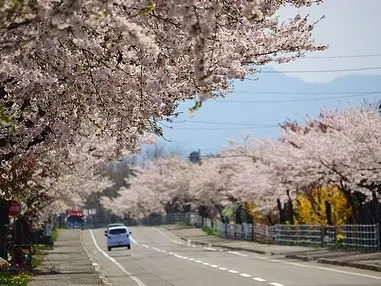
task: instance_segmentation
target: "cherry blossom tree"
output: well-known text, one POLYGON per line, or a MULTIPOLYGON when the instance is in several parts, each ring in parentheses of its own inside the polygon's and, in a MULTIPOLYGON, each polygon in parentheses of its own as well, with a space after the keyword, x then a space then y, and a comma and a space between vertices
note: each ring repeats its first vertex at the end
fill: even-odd
POLYGON ((315 23, 300 15, 281 23, 275 14, 277 10, 287 4, 298 7, 319 4, 320 0, 254 1, 239 0, 231 1, 204 0, 140 1, 129 0, 119 1, 79 1, 75 0, 59 1, 16 1, 6 0, 0 2, 0 115, 2 119, 0 126, 0 171, 3 178, 0 187, 3 195, 15 194, 17 188, 23 189, 27 183, 32 188, 46 191, 49 197, 49 191, 60 193, 70 179, 85 185, 82 176, 69 168, 73 165, 68 157, 78 138, 95 137, 114 142, 113 149, 108 150, 117 157, 121 157, 124 151, 135 151, 143 132, 152 132, 162 136, 162 131, 157 122, 175 115, 178 101, 197 98, 201 100, 224 95, 231 90, 231 80, 240 79, 257 72, 259 66, 273 61, 286 62, 301 57, 308 51, 323 50, 325 46, 316 45, 311 36, 315 23), (46 186, 31 184, 29 178, 36 173, 46 179, 46 186), (13 170, 15 175, 26 171, 30 176, 20 181, 14 176, 10 181, 9 170, 13 170), (8 126, 10 118, 13 126, 8 126))
POLYGON ((128 188, 122 187, 119 192, 119 197, 113 200, 107 199, 102 200, 104 207, 108 208, 117 214, 126 215, 130 213, 147 215, 151 213, 166 212, 168 213, 178 211, 184 203, 190 200, 189 187, 189 183, 191 178, 190 163, 178 156, 168 156, 144 162, 143 166, 135 167, 133 170, 134 176, 127 179, 128 188))
POLYGON ((267 158, 274 143, 269 139, 255 139, 249 135, 243 135, 241 142, 238 142, 230 140, 230 146, 221 152, 221 156, 228 158, 237 164, 242 164, 240 170, 235 173, 232 180, 233 186, 233 191, 240 200, 240 202, 251 201, 255 202, 256 206, 256 211, 266 213, 270 212, 274 209, 274 205, 277 199, 283 196, 282 191, 279 187, 279 182, 273 180, 272 176, 274 171, 273 167, 268 163, 267 158))
POLYGON ((223 217, 222 212, 225 207, 236 207, 241 201, 241 196, 237 191, 236 182, 235 178, 238 173, 244 171, 247 162, 243 158, 225 157, 215 157, 213 158, 209 158, 203 159, 199 165, 194 167, 194 169, 190 186, 192 194, 192 197, 197 205, 210 205, 217 209, 221 217, 223 217))
POLYGON ((202 159, 200 164, 192 164, 177 157, 168 157, 146 162, 144 166, 136 168, 134 177, 128 181, 131 188, 120 190, 120 197, 112 201, 105 202, 112 206, 120 213, 138 214, 143 217, 150 213, 163 211, 171 204, 191 201, 195 206, 212 205, 221 211, 225 207, 236 207, 244 202, 253 201, 260 212, 271 214, 278 205, 280 215, 285 216, 285 212, 291 212, 280 221, 288 220, 292 223, 292 201, 298 194, 308 196, 328 186, 333 186, 344 194, 352 211, 352 221, 357 222, 378 222, 371 218, 377 217, 381 209, 381 175, 380 161, 381 134, 378 128, 381 116, 377 111, 366 106, 360 106, 341 111, 322 110, 318 118, 305 118, 305 124, 287 123, 282 125, 282 135, 276 140, 262 139, 256 140, 249 136, 244 136, 241 142, 230 141, 230 146, 222 151, 218 156, 202 159))
MULTIPOLYGON (((378 203, 380 199, 380 158, 378 158, 380 149, 380 132, 377 126, 381 119, 380 114, 376 111, 367 107, 358 107, 338 112, 323 111, 320 117, 316 119, 306 119, 306 126, 288 126, 285 130, 282 140, 286 143, 282 162, 289 162, 283 165, 283 169, 287 169, 290 177, 290 184, 294 186, 294 190, 299 189, 307 191, 313 188, 329 185, 336 185, 347 196, 348 204, 352 207, 354 220, 358 220, 358 208, 356 201, 371 200, 378 203)), ((278 157, 283 155, 277 153, 278 157)))
POLYGON ((0 100, 7 114, 12 115, 18 123, 15 132, 5 134, 7 144, 0 144, 5 154, 0 160, 9 159, 28 150, 39 143, 47 141, 62 144, 71 140, 73 134, 83 131, 83 126, 94 127, 104 136, 115 136, 120 144, 132 149, 140 132, 149 130, 162 135, 162 130, 156 125, 156 121, 173 116, 178 101, 198 97, 202 99, 225 94, 229 89, 232 79, 241 79, 255 72, 258 66, 272 61, 285 62, 303 56, 304 52, 324 49, 326 47, 313 44, 311 34, 315 24, 298 15, 282 24, 275 15, 276 10, 287 4, 298 7, 319 4, 320 0, 254 1, 239 0, 226 2, 212 0, 194 1, 132 1, 13 1, 7 0, 0 3, 0 47, 1 51, 0 84, 2 89, 0 100))
MULTIPOLYGON (((31 157, 26 161, 21 161, 24 165, 13 168, 6 169, 7 174, 2 176, 2 183, 3 189, 2 197, 9 199, 17 199, 23 206, 24 215, 33 218, 35 223, 43 221, 48 216, 67 209, 82 208, 88 198, 93 194, 99 193, 113 184, 105 172, 106 168, 110 161, 116 158, 114 152, 117 144, 116 140, 109 139, 105 140, 104 138, 95 136, 89 137, 77 137, 74 144, 61 150, 47 150, 42 154, 32 153, 35 157, 31 157), (23 173, 18 173, 21 169, 23 173)), ((139 144, 152 143, 154 140, 151 135, 146 135, 141 137, 139 144)), ((129 150, 122 154, 127 155, 133 154, 129 150)))

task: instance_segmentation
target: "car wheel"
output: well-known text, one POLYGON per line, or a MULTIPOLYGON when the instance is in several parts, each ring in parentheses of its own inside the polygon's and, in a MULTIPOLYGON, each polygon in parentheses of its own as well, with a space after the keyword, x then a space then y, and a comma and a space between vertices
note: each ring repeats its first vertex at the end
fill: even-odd
POLYGON ((127 245, 127 247, 130 251, 131 248, 131 245, 127 245))
POLYGON ((112 248, 110 247, 108 247, 108 251, 111 251, 112 248))

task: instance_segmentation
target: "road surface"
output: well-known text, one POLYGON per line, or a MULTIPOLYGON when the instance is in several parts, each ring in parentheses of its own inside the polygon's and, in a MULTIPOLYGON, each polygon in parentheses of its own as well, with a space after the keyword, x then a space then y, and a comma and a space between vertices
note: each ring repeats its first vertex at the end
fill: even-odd
POLYGON ((131 250, 123 249, 114 249, 108 253, 103 229, 84 230, 82 238, 84 246, 93 260, 95 265, 113 286, 137 285, 142 286, 166 286, 170 285, 181 286, 207 286, 211 285, 226 286, 344 286, 352 285, 357 286, 381 285, 381 273, 344 267, 328 266, 314 263, 289 260, 279 257, 271 257, 242 251, 237 252, 192 245, 188 242, 184 242, 168 231, 161 228, 147 227, 131 227, 133 242, 131 250))

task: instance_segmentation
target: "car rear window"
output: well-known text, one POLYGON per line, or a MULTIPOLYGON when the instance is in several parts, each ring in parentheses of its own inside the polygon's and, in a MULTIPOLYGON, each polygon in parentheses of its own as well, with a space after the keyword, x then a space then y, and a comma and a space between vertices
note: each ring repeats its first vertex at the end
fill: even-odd
POLYGON ((127 230, 124 228, 118 228, 116 229, 112 229, 108 232, 112 235, 116 235, 123 234, 127 233, 127 230))

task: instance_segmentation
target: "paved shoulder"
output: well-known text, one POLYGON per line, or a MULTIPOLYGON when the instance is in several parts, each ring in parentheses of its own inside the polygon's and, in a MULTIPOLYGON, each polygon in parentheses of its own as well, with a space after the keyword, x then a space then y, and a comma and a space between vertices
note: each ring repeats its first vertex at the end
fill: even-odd
POLYGON ((49 250, 42 263, 37 269, 37 273, 38 273, 28 285, 31 286, 66 286, 95 285, 102 285, 102 283, 92 264, 88 258, 81 244, 81 230, 60 230, 53 250, 49 250))

